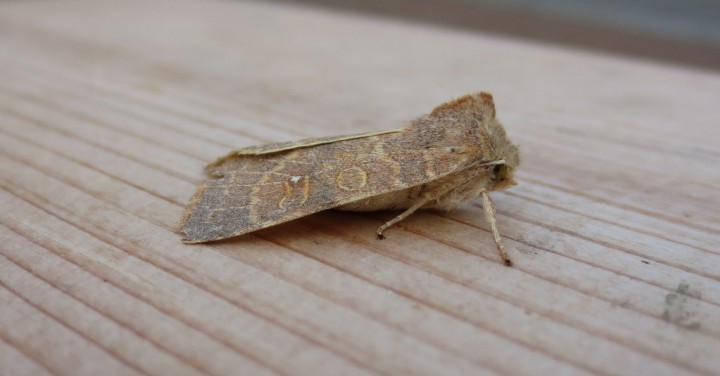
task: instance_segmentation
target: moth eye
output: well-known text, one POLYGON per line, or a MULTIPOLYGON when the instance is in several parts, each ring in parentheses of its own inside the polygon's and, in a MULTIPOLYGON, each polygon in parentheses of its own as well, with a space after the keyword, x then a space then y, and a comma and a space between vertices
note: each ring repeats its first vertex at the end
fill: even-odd
POLYGON ((507 165, 503 164, 499 165, 495 165, 493 169, 494 180, 501 181, 505 179, 507 175, 508 169, 507 170, 507 165))

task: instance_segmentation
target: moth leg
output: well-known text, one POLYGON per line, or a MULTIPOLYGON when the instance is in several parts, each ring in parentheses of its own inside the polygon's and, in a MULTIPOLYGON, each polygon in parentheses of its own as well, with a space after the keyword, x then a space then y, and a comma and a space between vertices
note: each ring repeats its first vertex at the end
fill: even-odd
POLYGON ((432 199, 427 197, 418 201, 414 204, 408 208, 402 213, 391 220, 386 222, 377 229, 376 233, 378 239, 384 239, 383 233, 386 229, 408 217, 408 216, 412 214, 418 209, 432 199))
POLYGON ((508 255, 506 250, 504 246, 499 232, 497 228, 495 216, 495 211, 489 196, 489 194, 485 191, 482 192, 483 202, 483 206, 487 222, 490 224, 491 230, 496 244, 500 253, 501 258, 506 266, 512 266, 513 264, 508 255))

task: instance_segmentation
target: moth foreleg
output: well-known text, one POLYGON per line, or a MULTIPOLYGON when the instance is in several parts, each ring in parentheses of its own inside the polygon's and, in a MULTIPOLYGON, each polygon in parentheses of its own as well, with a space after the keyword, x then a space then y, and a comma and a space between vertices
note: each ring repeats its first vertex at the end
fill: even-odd
POLYGON ((432 199, 428 197, 424 197, 409 207, 402 213, 391 220, 386 222, 377 229, 376 233, 378 239, 384 239, 383 233, 386 229, 399 222, 406 218, 427 203, 432 199))
POLYGON ((499 232, 497 228, 495 216, 495 211, 489 196, 489 194, 485 191, 482 192, 483 202, 483 206, 487 222, 490 224, 491 230, 496 244, 500 253, 501 258, 506 266, 512 266, 513 264, 508 255, 506 250, 504 246, 499 232))
POLYGON ((396 217, 380 226, 376 232, 378 239, 384 239, 383 233, 386 229, 408 217, 408 216, 412 214, 418 209, 424 206, 429 202, 437 199, 448 193, 450 191, 456 188, 456 184, 452 183, 451 184, 445 183, 428 191, 402 213, 396 217))

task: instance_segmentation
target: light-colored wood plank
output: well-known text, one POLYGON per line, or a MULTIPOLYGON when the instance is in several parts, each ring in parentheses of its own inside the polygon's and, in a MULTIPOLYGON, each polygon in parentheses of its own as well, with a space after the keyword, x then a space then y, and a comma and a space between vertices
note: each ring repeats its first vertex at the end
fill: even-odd
MULTIPOLYGON (((119 375, 142 375, 143 373, 132 365, 123 361, 107 351, 96 346, 88 339, 54 318, 48 315, 14 292, 8 289, 4 282, 0 289, 0 303, 3 308, 0 324, 3 339, 42 364, 45 368, 52 369, 54 373, 66 375, 95 375, 109 369, 119 375), (82 357, 89 357, 94 361, 82 361, 82 357)), ((3 274, 12 279, 7 270, 3 270, 3 274)), ((13 282, 13 287, 21 287, 13 282)))
MULTIPOLYGON (((140 333, 132 333, 124 327, 93 310, 83 305, 14 263, 6 257, 0 257, 0 283, 17 287, 17 293, 22 295, 30 303, 54 316, 113 355, 128 363, 136 363, 140 371, 150 374, 160 375, 166 372, 182 375, 197 375, 202 374, 189 364, 184 364, 143 339, 140 333)), ((78 274, 69 274, 61 281, 56 282, 62 288, 72 289, 71 285, 83 285, 94 288, 93 284, 75 278, 78 274)), ((9 240, 2 243, 8 246, 9 240)))
POLYGON ((41 376, 52 375, 50 371, 23 353, 17 348, 0 338, 0 375, 34 376, 41 376))
POLYGON ((117 374, 406 374, 720 374, 715 349, 720 347, 720 218, 718 160, 720 75, 478 34, 273 3, 247 2, 105 1, 0 3, 0 261, 3 305, 0 311, 0 355, 4 371, 80 374, 103 370, 117 374), (201 178, 204 164, 232 148, 273 141, 392 128, 450 98, 481 89, 492 91, 509 135, 521 145, 520 187, 494 195, 500 227, 517 267, 510 269, 500 265, 478 201, 451 213, 418 213, 390 232, 385 242, 373 239, 374 228, 393 214, 322 213, 231 241, 200 246, 184 246, 172 229, 201 178))
MULTIPOLYGON (((185 360, 185 364, 175 371, 178 374, 188 373, 215 374, 220 375, 232 373, 246 368, 247 359, 189 326, 179 323, 170 316, 138 301, 135 297, 116 288, 104 280, 90 273, 4 227, 3 236, 3 243, 7 252, 5 256, 23 267, 31 270, 42 278, 47 278, 49 283, 87 304, 109 319, 125 320, 117 323, 126 327, 159 347, 154 349, 146 345, 135 343, 138 339, 118 339, 99 336, 98 342, 109 341, 109 346, 123 346, 130 359, 139 363, 147 362, 147 374, 163 374, 179 367, 175 364, 178 358, 185 360), (162 360, 166 361, 159 364, 151 364, 162 360), (177 359, 168 359, 169 355, 177 359), (73 276, 70 281, 67 276, 73 276)), ((113 328, 114 322, 100 323, 94 321, 95 327, 84 329, 88 331, 113 328)), ((76 323, 70 318, 68 321, 78 325, 91 324, 86 320, 76 323)), ((73 299, 65 299, 56 305, 68 304, 73 299)), ((263 371, 254 369, 258 374, 263 371)), ((80 308, 79 312, 87 311, 80 308)))

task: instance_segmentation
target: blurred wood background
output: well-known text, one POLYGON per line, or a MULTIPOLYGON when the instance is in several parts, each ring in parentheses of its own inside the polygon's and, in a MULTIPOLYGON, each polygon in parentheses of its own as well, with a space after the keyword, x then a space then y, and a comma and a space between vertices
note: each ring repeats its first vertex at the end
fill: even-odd
POLYGON ((605 53, 667 62, 715 70, 720 68, 720 2, 712 0, 686 0, 681 2, 672 0, 423 0, 274 0, 290 3, 332 8, 393 19, 408 20, 450 28, 509 36, 539 42, 556 44, 605 53))
POLYGON ((0 2, 0 374, 7 375, 453 374, 593 374, 720 375, 720 221, 718 153, 720 77, 717 73, 424 24, 286 3, 131 1, 0 2), (494 194, 499 225, 516 268, 501 266, 479 202, 470 202, 455 213, 419 213, 388 232, 384 242, 374 239, 375 227, 396 213, 323 213, 218 244, 187 246, 172 229, 202 176, 203 165, 233 148, 261 143, 393 128, 452 98, 478 89, 493 92, 500 117, 513 140, 520 144, 523 159, 517 188, 494 194))

